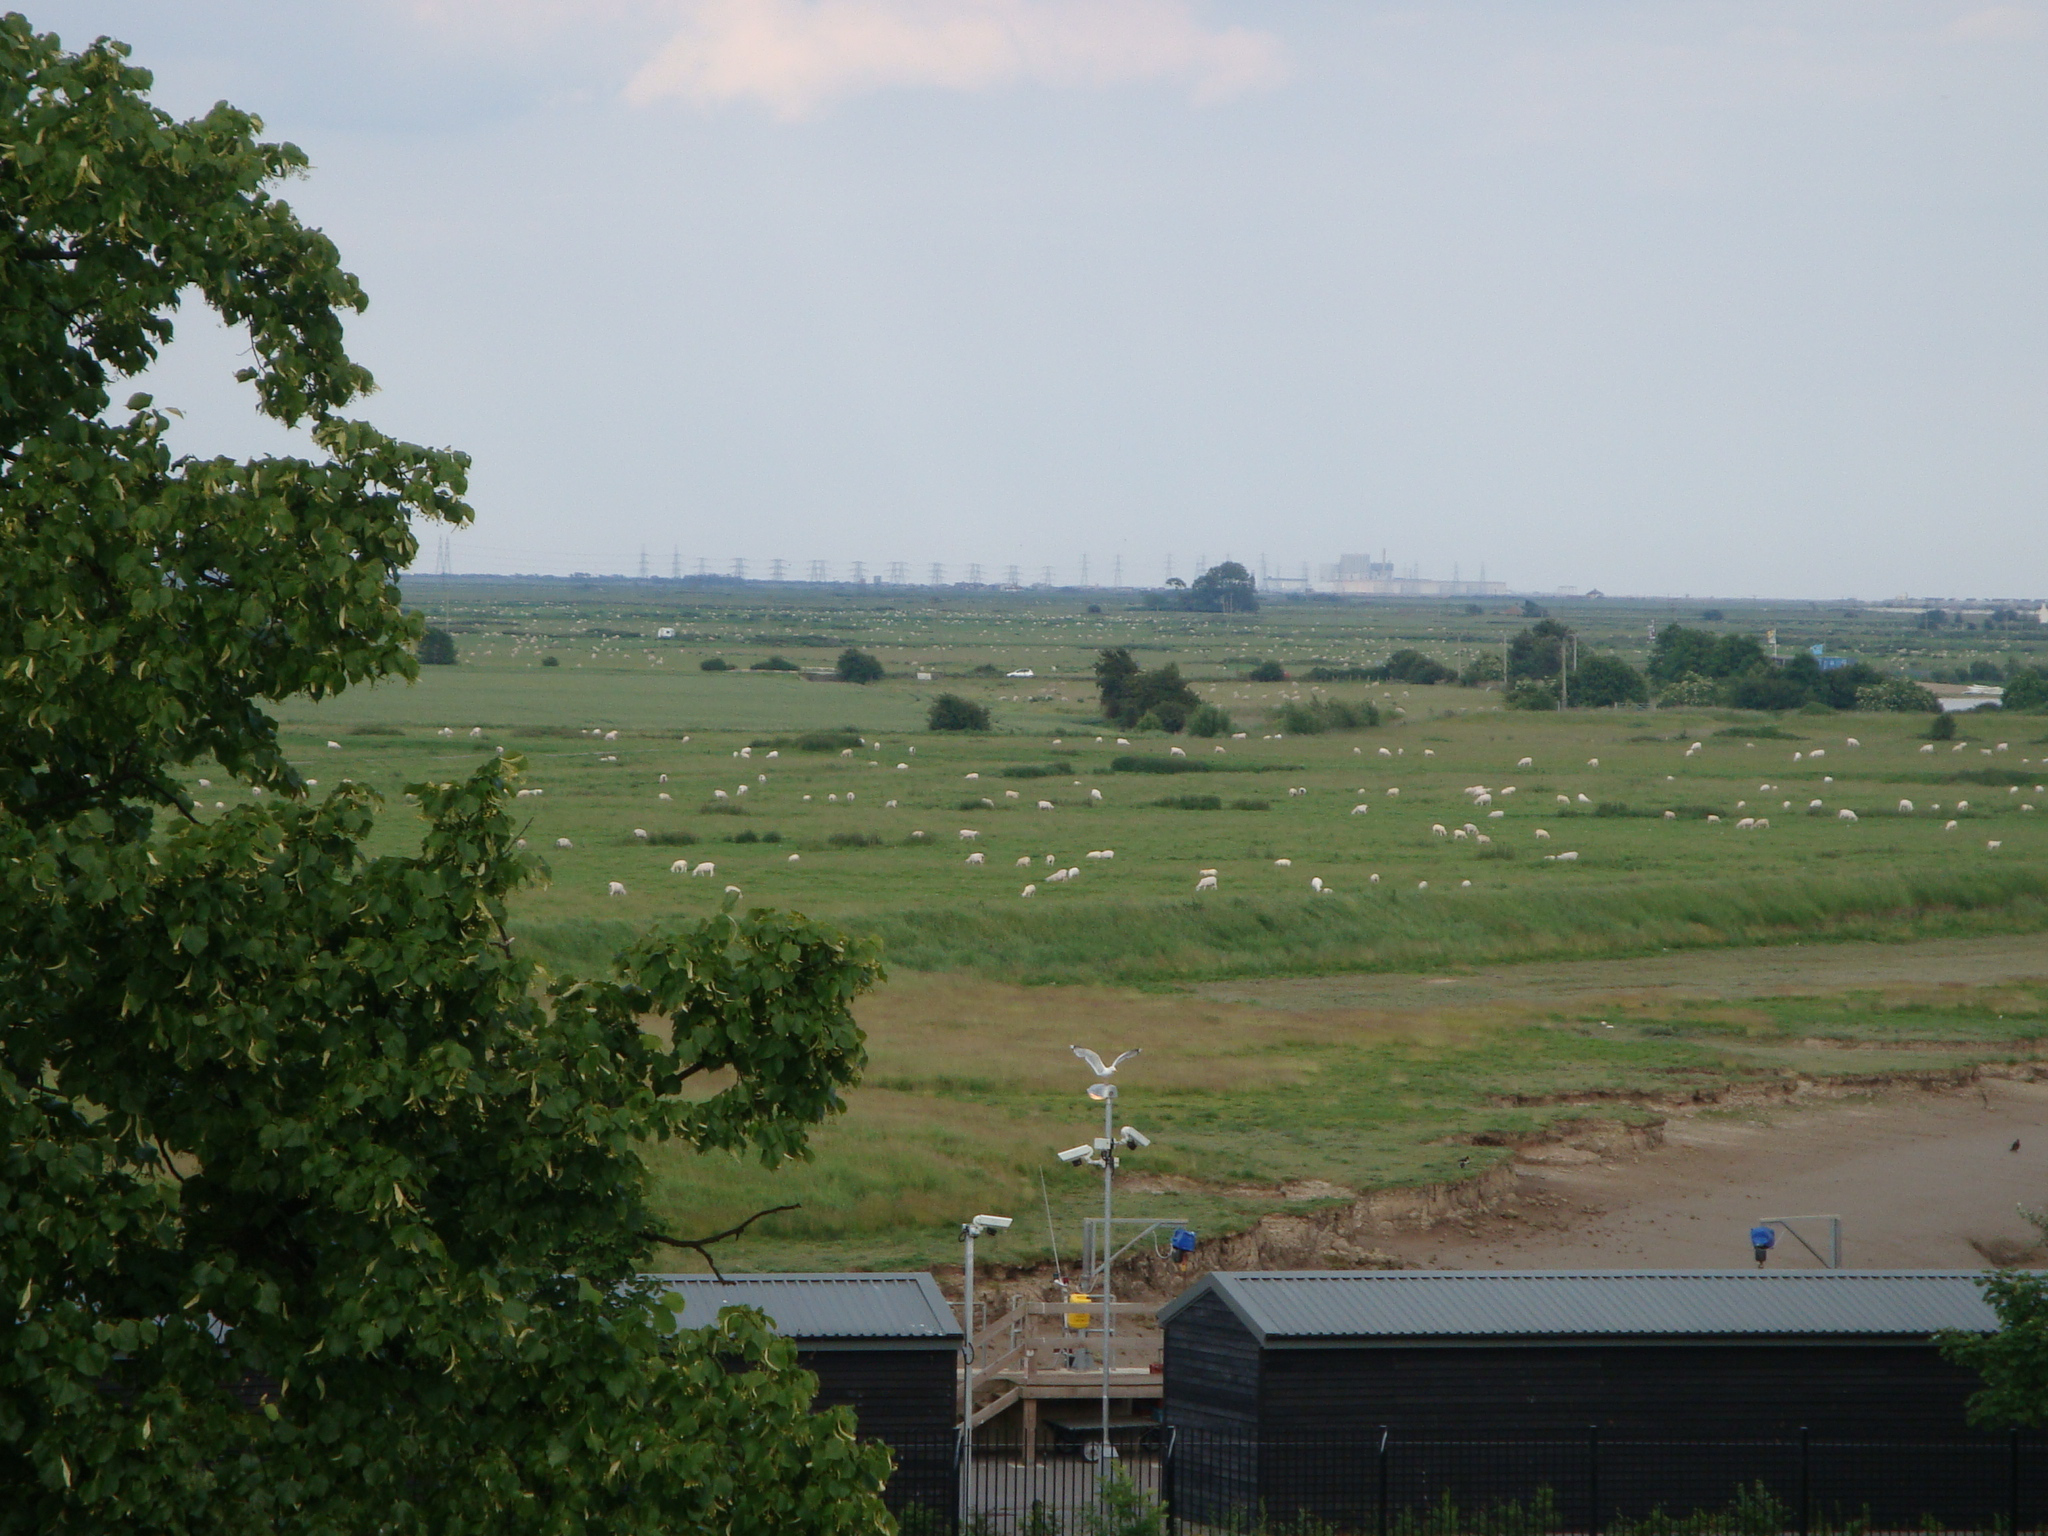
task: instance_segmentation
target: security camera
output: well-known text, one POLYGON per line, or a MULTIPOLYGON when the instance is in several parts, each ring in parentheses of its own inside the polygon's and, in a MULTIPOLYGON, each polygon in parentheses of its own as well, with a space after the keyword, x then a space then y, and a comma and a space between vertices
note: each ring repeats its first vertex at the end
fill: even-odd
POLYGON ((1125 1126, 1121 1129, 1120 1137, 1124 1145, 1128 1148, 1135 1149, 1151 1145, 1151 1139, 1135 1128, 1130 1126, 1125 1126))
POLYGON ((1057 1154, 1060 1161, 1069 1165, 1081 1164, 1095 1156, 1095 1148, 1088 1143, 1063 1150, 1057 1154))
POLYGON ((973 1225, 984 1232, 1006 1230, 1014 1224, 1012 1218, 1002 1216, 979 1214, 973 1218, 973 1225))

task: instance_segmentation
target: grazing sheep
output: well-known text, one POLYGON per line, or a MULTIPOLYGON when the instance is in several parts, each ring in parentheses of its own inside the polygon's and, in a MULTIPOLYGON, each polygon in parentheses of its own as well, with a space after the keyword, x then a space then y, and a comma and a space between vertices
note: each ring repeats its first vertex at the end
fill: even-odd
POLYGON ((1533 757, 1528 756, 1524 756, 1517 761, 1516 768, 1528 768, 1533 767, 1533 757))
POLYGON ((1492 841, 1491 837, 1485 834, 1475 834, 1474 841, 1478 844, 1490 844, 1492 841))
POLYGON ((1817 798, 1810 800, 1808 810, 1816 810, 1824 808, 1824 802, 1817 798))
POLYGON ((1705 818, 1708 823, 1719 823, 1722 818, 1716 814, 1710 814, 1705 818))
POLYGON ((1564 794, 1557 794, 1555 797, 1557 804, 1567 805, 1571 804, 1570 797, 1564 794))
MULTIPOLYGON (((471 728, 469 734, 471 738, 478 738, 483 734, 481 727, 471 728)), ((614 738, 616 733, 612 733, 614 738)))
POLYGON ((564 837, 556 838, 555 846, 559 849, 569 849, 573 847, 572 841, 568 838, 564 837))
POLYGON ((907 771, 909 765, 905 762, 899 762, 896 766, 897 770, 903 771, 907 771))
POLYGON ((1434 836, 1441 837, 1448 837, 1448 829, 1442 824, 1433 824, 1431 829, 1434 836))
POLYGON ((724 887, 724 894, 737 896, 743 894, 740 887, 730 884, 724 887))
POLYGON ((1018 867, 1029 867, 1032 862, 1031 856, 1020 856, 1015 862, 1018 867))
POLYGON ((1128 738, 1117 737, 1116 744, 1120 746, 1128 746, 1131 744, 1128 738))
POLYGON ((1966 800, 1959 800, 1955 805, 1956 811, 1960 813, 1968 812, 1970 808, 1970 803, 1966 800))
POLYGON ((976 866, 985 864, 985 856, 981 851, 977 851, 967 856, 965 862, 969 865, 974 865, 976 866))
POLYGON ((1276 867, 1286 868, 1291 867, 1292 863, 1291 859, 1287 858, 1277 858, 1274 862, 1276 867))
POLYGON ((1054 809, 1054 803, 1048 800, 1039 800, 1037 803, 1037 809, 1044 811, 1050 811, 1054 809))
POLYGON ((1860 747, 1860 741, 1854 737, 1846 737, 1845 744, 1850 747, 1860 747))
POLYGON ((1920 746, 1919 751, 1923 754, 1932 754, 1935 747, 1931 744, 1920 746))
POLYGON ((341 745, 338 741, 329 740, 325 743, 328 749, 339 750, 341 745))
POLYGON ((1507 786, 1498 792, 1504 797, 1515 794, 1517 791, 1516 786, 1507 786))
POLYGON ((1426 891, 1429 887, 1429 883, 1426 879, 1418 882, 1418 890, 1426 891))
POLYGON ((1576 798, 1578 803, 1584 805, 1592 805, 1594 802, 1581 791, 1576 798))
POLYGON ((1103 799, 1102 792, 1098 789, 1092 789, 1088 792, 1091 803, 1100 803, 1103 799))
POLYGON ((1595 757, 1587 760, 1587 766, 1596 767, 1600 766, 1600 762, 1599 758, 1595 757))
POLYGON ((1464 825, 1464 831, 1469 835, 1475 834, 1479 831, 1475 824, 1469 822, 1464 825))
POLYGON ((1067 872, 1064 868, 1055 871, 1046 877, 1048 883, 1058 883, 1065 882, 1069 877, 1067 872))
POLYGON ((1505 814, 1504 810, 1496 809, 1488 812, 1489 819, 1503 819, 1505 814))
POLYGON ((702 862, 693 867, 690 872, 692 877, 703 877, 708 878, 715 877, 716 871, 714 862, 702 862))
POLYGON ((1676 812, 1667 809, 1663 814, 1663 819, 1668 820, 1676 820, 1676 812))
MULTIPOLYGON (((729 797, 726 791, 719 789, 714 789, 713 796, 715 800, 727 800, 729 797)), ((831 797, 836 800, 836 796, 831 797)))
POLYGON ((1945 822, 1943 830, 1948 831, 1956 830, 1958 826, 1958 821, 1951 819, 1945 822))
POLYGON ((1738 829, 1749 829, 1755 826, 1755 819, 1750 817, 1744 817, 1735 824, 1738 829))
POLYGON ((2002 844, 2001 840, 1988 840, 1986 845, 1988 850, 1994 851, 2000 848, 2002 844))
POLYGON ((787 862, 792 863, 796 863, 800 862, 800 855, 793 853, 788 856, 787 862))
POLYGON ((1213 875, 1204 875, 1199 879, 1195 889, 1197 893, 1205 891, 1213 891, 1219 889, 1217 877, 1213 875))
POLYGON ((1468 835, 1466 831, 1462 828, 1452 830, 1451 837, 1455 840, 1466 840, 1468 835))
POLYGON ((1768 818, 1758 818, 1755 823, 1756 829, 1765 830, 1770 829, 1770 822, 1768 818))
POLYGON ((670 867, 670 873, 688 875, 690 867, 687 858, 674 861, 670 867))
POLYGON ((1369 806, 1362 803, 1354 806, 1349 814, 1354 815, 1369 814, 1369 806))
POLYGON ((1549 840, 1551 835, 1547 830, 1540 828, 1535 830, 1535 837, 1540 840, 1549 840))
POLYGON ((635 828, 632 833, 635 839, 643 841, 648 839, 649 835, 648 831, 643 828, 635 828))
POLYGON ((1171 756, 1182 757, 1186 756, 1185 750, 1175 745, 1169 749, 1171 756))
POLYGON ((1819 759, 1826 756, 1826 749, 1814 749, 1808 753, 1809 759, 1819 759))
POLYGON ((1898 803, 1898 811, 1902 813, 1910 813, 1914 811, 1914 803, 1909 799, 1902 798, 1898 803))
POLYGON ((1219 870, 1215 868, 1205 868, 1198 871, 1199 875, 1214 876, 1219 874, 1219 870))
POLYGON ((1311 877, 1310 886, 1313 891, 1320 893, 1324 888, 1324 883, 1320 877, 1311 877))
POLYGON ((1380 875, 1376 872, 1369 875, 1369 884, 1376 885, 1380 883, 1380 875))
POLYGON ((1400 791, 1398 787, 1390 787, 1384 793, 1390 797, 1399 797, 1400 791))
POLYGON ((1013 790, 1005 790, 1004 795, 1006 799, 1013 800, 1020 798, 1020 792, 1013 790))
POLYGON ((1859 819, 1856 813, 1850 809, 1844 808, 1838 811, 1838 820, 1845 822, 1854 822, 1859 819))
POLYGON ((1105 860, 1109 860, 1113 861, 1116 855, 1114 849, 1106 849, 1101 851, 1101 857, 1105 860))
POLYGON ((885 809, 891 809, 898 808, 898 801, 892 799, 885 802, 885 809))
POLYGON ((978 830, 968 829, 961 829, 958 834, 959 838, 966 841, 972 841, 977 840, 979 835, 978 830))
POLYGON ((1048 853, 1043 856, 1045 864, 1053 864, 1055 861, 1055 855, 1048 853))
POLYGON ((1393 755, 1390 749, 1381 746, 1378 750, 1378 755, 1388 757, 1393 755))
POLYGON ((1559 853, 1556 857, 1559 862, 1576 862, 1580 855, 1575 851, 1566 851, 1559 853))
POLYGON ((1470 888, 1473 882, 1469 879, 1465 879, 1460 881, 1460 888, 1470 888))
POLYGON ((1475 798, 1474 803, 1476 807, 1483 807, 1491 805, 1493 797, 1490 793, 1480 793, 1475 798))
POLYGON ((627 895, 627 888, 622 882, 613 881, 608 884, 608 896, 615 897, 622 897, 627 895))
POLYGON ((851 758, 853 755, 853 749, 842 749, 840 756, 843 758, 851 758))
MULTIPOLYGON (((617 730, 606 731, 603 739, 609 742, 617 740, 619 735, 617 730)), ((480 730, 473 730, 471 734, 474 736, 482 734, 480 730)))
POLYGON ((982 807, 992 809, 996 809, 996 804, 993 800, 986 797, 982 797, 979 802, 982 807))
POLYGON ((668 792, 664 791, 658 793, 658 800, 663 801, 671 801, 673 796, 668 792))

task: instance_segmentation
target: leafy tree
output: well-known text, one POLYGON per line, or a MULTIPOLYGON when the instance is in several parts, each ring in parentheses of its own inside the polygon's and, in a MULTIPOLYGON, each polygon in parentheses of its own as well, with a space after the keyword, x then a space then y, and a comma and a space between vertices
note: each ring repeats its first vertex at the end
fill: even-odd
MULTIPOLYGON (((1954 1362, 1979 1373, 1986 1385, 1968 1401, 1970 1422, 1986 1428, 2037 1427, 2048 1421, 2048 1275, 1999 1269, 1978 1282, 2001 1324, 1998 1332, 1986 1336, 1950 1329, 1937 1337, 1944 1354, 1954 1362)), ((2043 1224, 2039 1215, 2025 1212, 2038 1228, 2043 1224)))
POLYGON ((990 713, 987 707, 958 695, 948 692, 937 695, 928 710, 928 728, 933 731, 986 731, 990 729, 990 713))
POLYGON ((1708 608, 1701 611, 1700 620, 1707 622, 1720 622, 1725 621, 1726 615, 1724 611, 1718 608, 1708 608))
POLYGON ((732 663, 722 656, 714 656, 702 659, 699 664, 700 670, 708 672, 721 672, 734 670, 732 663))
POLYGON ((792 673, 802 670, 797 664, 780 655, 774 655, 766 659, 751 664, 749 670, 792 673))
POLYGON ((1522 617, 1541 620, 1547 617, 1547 610, 1532 599, 1523 599, 1520 611, 1522 617))
POLYGON ((1269 723, 1284 734, 1311 734, 1376 727, 1382 722, 1377 706, 1368 701, 1352 704, 1332 699, 1319 697, 1306 702, 1288 701, 1279 706, 1269 718, 1269 723))
POLYGON ((0 629, 0 1286, 14 1311, 0 1344, 0 1532, 113 1529, 149 1533, 881 1531, 882 1451, 854 1441, 847 1417, 806 1411, 814 1383, 755 1313, 682 1336, 637 1276, 663 1241, 708 1254, 711 1239, 657 1233, 638 1147, 663 1139, 717 1154, 798 1157, 865 1060, 848 1004, 879 972, 871 948, 793 916, 730 912, 635 943, 602 980, 541 976, 503 928, 509 896, 544 870, 518 847, 512 757, 410 791, 425 822, 417 853, 374 856, 376 795, 347 782, 310 802, 263 704, 415 672, 422 625, 400 609, 396 576, 417 554, 411 519, 465 522, 463 456, 399 443, 339 413, 372 382, 342 349, 341 314, 365 303, 330 243, 270 194, 305 158, 227 105, 179 123, 149 105, 149 77, 107 41, 77 52, 0 17, 7 170, 0 188, 0 524, 10 586, 0 629), (246 381, 270 418, 310 428, 315 458, 173 459, 147 399, 110 413, 112 383, 149 366, 191 293, 247 335, 246 381), (208 820, 186 798, 181 772, 205 759, 262 796, 208 820))
POLYGON ((882 680, 885 674, 883 667, 876 657, 849 646, 842 652, 837 660, 835 669, 840 681, 863 685, 882 680))
POLYGON ((1502 680, 1503 674, 1503 662, 1500 656, 1489 650, 1478 654, 1468 663, 1459 676, 1460 685, 1470 687, 1502 680))
POLYGON ((1596 655, 1584 659, 1573 675, 1571 698, 1574 706, 1607 707, 1648 702, 1648 688, 1642 675, 1620 658, 1610 655, 1596 655))
POLYGON ((1211 738, 1229 734, 1232 730, 1233 722, 1229 714, 1214 704, 1203 703, 1188 716, 1185 729, 1192 736, 1211 738))
POLYGON ((2036 669, 2024 669, 2013 673, 2006 683, 2002 702, 2005 709, 2038 709, 2048 706, 2048 676, 2036 669))
POLYGON ((1941 711, 1940 701, 1929 690, 1904 678, 1894 678, 1858 690, 1855 707, 1867 711, 1920 712, 1932 713, 1941 711))
POLYGON ((1515 709, 1534 711, 1556 710, 1560 707, 1559 689, 1555 681, 1547 683, 1537 680, 1523 680, 1510 685, 1504 697, 1505 706, 1515 709))
POLYGON ((1287 674, 1279 662, 1275 660, 1264 660, 1253 666, 1247 675, 1247 680, 1254 682, 1282 682, 1287 680, 1287 674))
POLYGON ((1650 681, 1655 684, 1668 684, 1688 675, 1709 676, 1709 660, 1717 637, 1709 633, 1675 624, 1659 631, 1646 670, 1650 681))
POLYGON ((1797 680, 1767 672, 1744 675, 1732 679, 1723 687, 1727 702, 1738 708, 1771 711, 1795 710, 1808 701, 1809 695, 1797 680))
POLYGON ((424 665, 456 665, 457 655, 455 641, 449 632, 440 628, 430 627, 425 630, 418 647, 418 661, 424 665))
POLYGON ((1150 671, 1140 669, 1126 648, 1103 649, 1094 668, 1105 717, 1124 727, 1180 731, 1202 701, 1182 676, 1175 662, 1150 671))
POLYGON ((1659 688, 1658 702, 1667 707, 1708 707, 1718 702, 1720 690, 1714 680, 1690 672, 1659 688))
POLYGON ((540 663, 543 668, 550 668, 559 667, 559 658, 551 654, 543 657, 540 663))
POLYGON ((1710 676, 1719 677, 1741 676, 1769 667, 1770 662, 1760 642, 1750 635, 1725 634, 1716 638, 1703 670, 1710 676))
POLYGON ((1925 734, 1928 739, 1938 741, 1950 741, 1956 737, 1957 729, 1954 713, 1944 711, 1934 716, 1925 734))
POLYGON ((1227 560, 1198 576, 1186 594, 1185 607, 1197 611, 1254 612, 1259 608, 1256 581, 1242 564, 1227 560))
POLYGON ((1384 667, 1387 679, 1419 685, 1428 685, 1456 679, 1456 671, 1413 649, 1401 649, 1392 653, 1384 667))
POLYGON ((1543 619, 1512 638, 1509 645, 1508 674, 1510 679, 1529 678, 1557 679, 1572 631, 1556 620, 1543 619))

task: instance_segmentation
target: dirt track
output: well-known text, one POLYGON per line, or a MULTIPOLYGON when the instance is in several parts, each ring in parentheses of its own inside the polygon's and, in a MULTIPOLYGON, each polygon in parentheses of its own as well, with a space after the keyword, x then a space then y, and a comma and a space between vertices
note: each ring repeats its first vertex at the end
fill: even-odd
MULTIPOLYGON (((1390 1236, 1382 1246, 1410 1264, 1444 1268, 1742 1268, 1751 1265, 1747 1228, 1765 1217, 1840 1214, 1845 1266, 1857 1268, 1976 1268, 1996 1258, 2040 1262, 2032 1233, 2015 1206, 2048 1207, 2048 1084, 1992 1080, 1960 1090, 1898 1090, 1878 1098, 1774 1110, 1740 1117, 1715 1113, 1675 1116, 1666 1124, 1664 1147, 1632 1154, 1541 1147, 1524 1156, 1512 1202, 1496 1212, 1390 1236)), ((1771 1266, 1813 1269, 1818 1261, 1782 1236, 1771 1266)), ((1825 1251, 1817 1222, 1811 1240, 1825 1251)))

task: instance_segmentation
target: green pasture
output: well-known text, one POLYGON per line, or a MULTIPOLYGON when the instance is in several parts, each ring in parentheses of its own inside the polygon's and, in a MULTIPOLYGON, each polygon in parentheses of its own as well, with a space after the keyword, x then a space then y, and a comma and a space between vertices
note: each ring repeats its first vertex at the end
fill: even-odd
MULTIPOLYGON (((294 762, 325 791, 347 777, 386 795, 388 846, 411 839, 403 785, 462 774, 501 748, 522 760, 526 836, 549 872, 514 908, 520 938, 549 965, 597 969, 630 933, 714 910, 737 885, 746 904, 791 907, 883 936, 894 978, 864 1010, 876 1062, 849 1115, 822 1133, 816 1162, 778 1173, 650 1149, 670 1217, 697 1230, 790 1198, 804 1209, 764 1225, 738 1256, 751 1265, 935 1263, 961 1210, 1051 1203, 1065 1233, 1090 1196, 1047 1152, 1091 1133, 1069 1038, 1109 1046, 1158 1041, 1133 1081, 1131 1111, 1159 1141, 1143 1163, 1166 1184, 1131 1200, 1223 1230, 1283 1207, 1293 1180, 1362 1190, 1481 1171, 1506 1143, 1584 1109, 1505 1109, 1509 1099, 1665 1091, 1800 1070, 1872 1070, 1872 1043, 1912 1041, 1911 1065, 2031 1051, 2032 992, 1997 1019, 1983 999, 1869 1009, 1830 1023, 1837 1000, 1604 1021, 1495 1012, 1388 1018, 1199 1005, 1176 987, 1200 977, 1400 969, 1838 937, 1881 938, 2048 927, 2048 720, 1964 716, 1958 742, 1928 743, 1925 716, 1642 710, 1532 714, 1504 711, 1491 690, 1337 683, 1320 692, 1379 705, 1388 723, 1365 731, 1276 738, 1265 717, 1317 686, 1243 682, 1252 663, 1367 665, 1408 644, 1455 663, 1523 626, 1518 613, 1323 605, 1236 616, 1154 613, 1072 594, 864 598, 656 593, 629 582, 569 592, 456 585, 421 590, 428 614, 458 635, 460 665, 424 669, 420 681, 279 707, 294 762), (1088 667, 1102 645, 1131 645, 1148 667, 1174 659, 1243 734, 1210 741, 1115 732, 1097 718, 1088 667), (988 704, 996 725, 988 735, 932 734, 921 723, 942 689, 988 704), (1820 1026, 1871 1033, 1844 1068, 1787 1054, 1820 1026), (846 643, 877 653, 890 676, 863 688, 823 677, 846 643), (842 728, 860 745, 809 751, 801 736, 842 728), (775 655, 815 674, 746 670, 775 655)), ((1933 640, 1882 613, 1785 607, 1727 621, 1899 666, 1933 640)), ((1692 619, 1673 605, 1593 605, 1565 616, 1594 643, 1641 653, 1649 623, 1692 619)), ((233 791, 193 785, 202 807, 233 804, 233 791)), ((1045 1240, 1018 1235, 1010 1258, 1037 1259, 1045 1240)))

